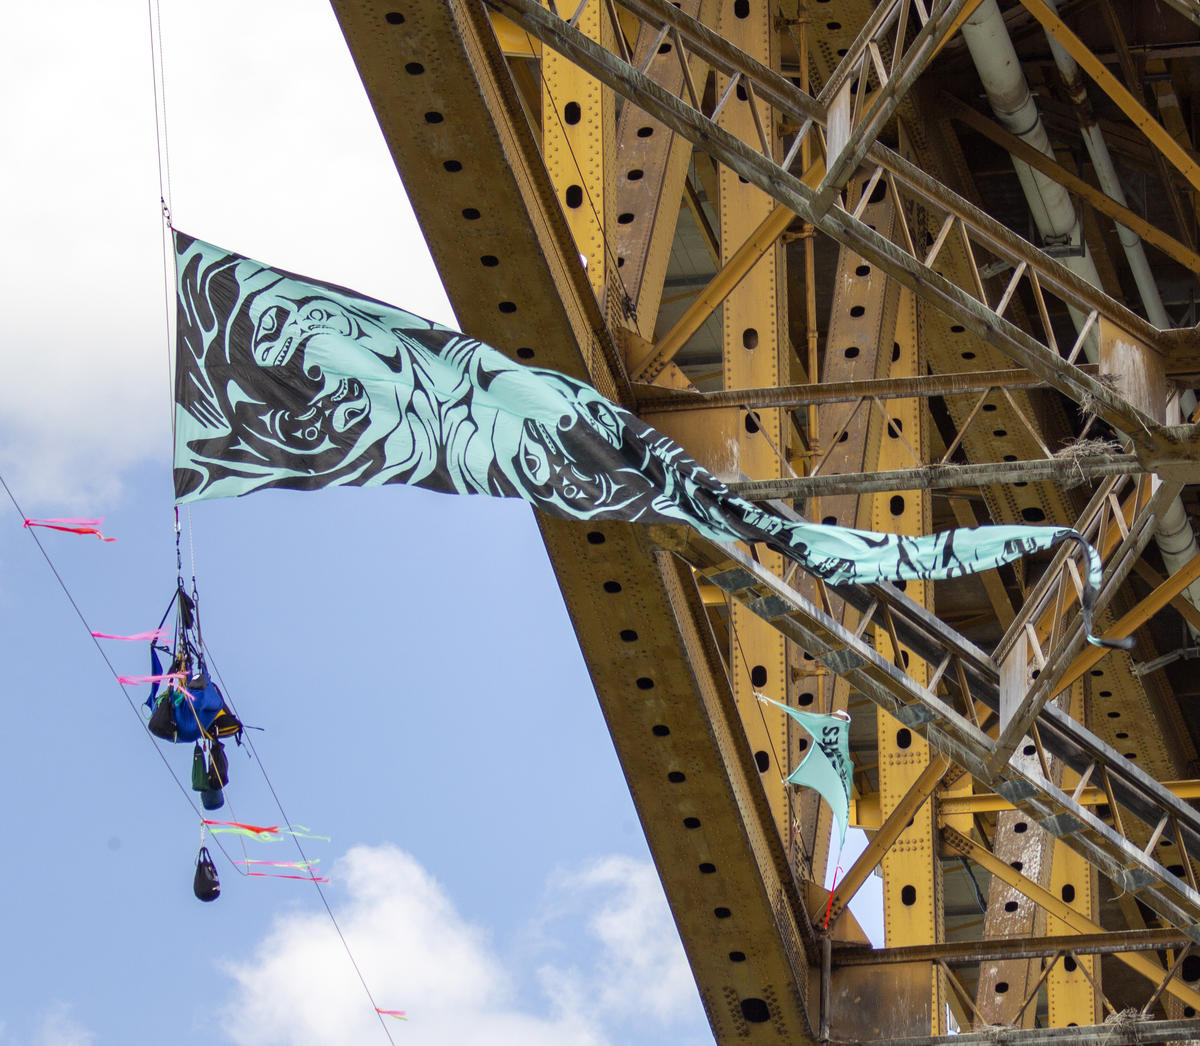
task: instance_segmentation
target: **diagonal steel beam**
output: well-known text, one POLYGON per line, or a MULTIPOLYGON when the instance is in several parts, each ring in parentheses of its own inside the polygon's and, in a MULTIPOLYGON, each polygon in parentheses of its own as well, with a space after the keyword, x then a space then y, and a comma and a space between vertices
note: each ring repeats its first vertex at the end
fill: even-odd
POLYGON ((953 96, 943 92, 939 98, 939 103, 952 119, 965 124, 1001 146, 1008 152, 1084 199, 1095 209, 1137 233, 1139 237, 1193 272, 1200 271, 1200 254, 1152 224, 1126 206, 1119 203, 1020 138, 953 96))
MULTIPOLYGON (((991 874, 1019 891, 1042 908, 1082 934, 1103 934, 1103 927, 1089 919, 1054 894, 1012 867, 981 844, 952 828, 945 826, 942 830, 943 840, 951 849, 983 867, 991 874)), ((1156 985, 1162 980, 1164 971, 1157 961, 1142 952, 1115 953, 1118 959, 1156 985)), ((1166 989, 1188 1004, 1200 1008, 1200 992, 1177 982, 1166 989)))
MULTIPOLYGON (((1063 301, 1085 313, 1093 309, 1141 342, 1167 352, 1162 332, 990 217, 911 162, 877 142, 869 150, 866 157, 927 207, 955 215, 999 257, 1026 261, 1043 285, 1063 297, 1063 301)), ((746 55, 710 29, 676 9, 668 0, 620 0, 625 9, 640 19, 671 26, 680 41, 702 56, 708 64, 730 76, 736 75, 753 84, 757 96, 796 122, 800 129, 781 167, 788 171, 815 126, 826 126, 825 106, 783 76, 746 55)))
MULTIPOLYGON (((636 807, 718 1044, 734 1043, 745 1026, 741 999, 769 998, 770 1027, 781 1042, 810 1043, 809 967, 815 944, 784 844, 765 806, 760 776, 728 693, 728 680, 689 573, 677 581, 677 562, 662 571, 641 527, 595 521, 587 526, 541 516, 542 532, 636 807), (643 637, 629 643, 612 628, 616 619, 643 637), (719 904, 732 909, 732 919, 715 919, 712 908, 719 904), (685 767, 688 779, 676 784, 666 773, 685 767), (719 867, 719 874, 705 874, 701 860, 719 867), (742 962, 728 960, 729 948, 739 948, 742 962), (692 600, 676 598, 678 588, 692 593, 692 600), (683 818, 704 820, 695 831, 683 818)), ((463 326, 500 348, 521 356, 518 346, 535 346, 539 363, 588 380, 613 400, 625 396, 608 368, 617 366, 609 329, 581 264, 486 14, 476 0, 407 0, 402 4, 335 0, 335 12, 463 326), (484 202, 471 237, 462 235, 462 208, 484 202), (497 266, 480 265, 484 249, 503 259, 497 266), (521 306, 509 316, 495 305, 510 298, 521 306), (424 118, 428 112, 446 115, 436 123, 424 118)))
POLYGON ((653 381, 764 255, 775 243, 796 216, 786 208, 777 206, 771 212, 700 292, 669 331, 656 341, 651 350, 644 358, 631 362, 630 373, 635 380, 653 381))
MULTIPOLYGON (((1153 615, 1167 605, 1185 588, 1200 577, 1200 555, 1197 555, 1181 570, 1160 582, 1153 591, 1104 633, 1104 639, 1120 639, 1130 635, 1153 615)), ((1097 648, 1090 647, 1077 656, 1066 668, 1059 679, 1053 682, 1050 688, 1060 693, 1081 677, 1104 656, 1097 648)))
MULTIPOLYGON (((1200 894, 1124 835, 1049 780, 1036 759, 1018 757, 991 768, 996 743, 946 699, 918 683, 875 650, 869 641, 847 628, 740 551, 667 528, 651 528, 654 539, 703 572, 704 576, 779 630, 858 691, 924 737, 936 748, 1012 803, 1142 901, 1194 939, 1200 941, 1200 894)), ((1184 850, 1200 854, 1200 815, 1062 711, 1047 705, 1038 724, 1045 749, 1078 772, 1099 766, 1121 808, 1152 831, 1164 818, 1178 826, 1184 850)), ((872 586, 870 591, 890 600, 898 639, 935 665, 957 662, 971 682, 966 698, 977 698, 995 710, 1000 702, 996 667, 962 640, 955 648, 952 630, 922 618, 914 604, 888 586, 872 586)), ((955 674, 946 670, 939 675, 943 682, 955 674)))
MULTIPOLYGON (((908 91, 939 51, 951 33, 957 31, 965 11, 977 7, 981 0, 940 0, 865 110, 843 138, 830 133, 827 145, 833 158, 818 188, 814 202, 815 210, 822 213, 828 209, 853 175, 882 130, 895 114, 908 91)), ((852 99, 851 89, 857 71, 872 57, 878 58, 880 53, 876 41, 891 25, 893 18, 906 20, 913 7, 904 0, 894 0, 891 4, 878 7, 821 95, 827 102, 826 124, 837 124, 827 115, 844 109, 848 115, 852 99), (842 77, 837 76, 844 69, 848 70, 842 77)), ((866 93, 866 71, 857 76, 859 96, 866 93)), ((905 27, 902 21, 895 34, 903 40, 905 27)))
POLYGON ((1043 0, 1020 0, 1022 5, 1092 78, 1100 88, 1148 138, 1152 144, 1196 189, 1200 189, 1200 165, 1142 105, 1134 96, 1043 0))
MULTIPOLYGON (((1002 697, 1001 730, 988 764, 995 769, 1011 756, 1048 702, 1083 674, 1077 665, 1084 662, 1090 669, 1103 655, 1101 648, 1091 647, 1088 653, 1077 653, 1085 646, 1085 631, 1081 620, 1075 620, 1046 659, 1035 682, 1017 698, 1012 708, 1007 708, 1002 697)), ((1178 496, 1178 485, 1164 482, 1130 524, 1128 532, 1108 558, 1102 587, 1096 608, 1098 614, 1117 585, 1127 576, 1154 532, 1163 507, 1178 496)), ((1172 595, 1182 591, 1189 579, 1188 572, 1180 572, 1163 586, 1160 593, 1164 604, 1172 595)), ((1142 620, 1128 614, 1105 638, 1110 639, 1125 639, 1142 620)), ((1019 672, 1024 672, 1025 655, 1019 647, 1005 655, 1002 666, 1014 659, 1022 664, 1012 667, 1019 672)), ((1200 568, 1200 556, 1192 568, 1200 568)), ((1063 577, 1058 584, 1067 583, 1063 577)))
POLYGON ((1135 474, 1143 471, 1133 454, 1113 454, 1106 457, 1097 456, 1004 462, 932 465, 880 472, 809 476, 772 480, 744 481, 730 484, 731 488, 745 498, 756 501, 794 499, 849 493, 860 494, 891 491, 952 488, 1038 481, 1092 480, 1110 476, 1135 474))
POLYGON ((928 764, 874 835, 866 847, 837 885, 827 907, 826 924, 834 924, 886 853, 912 822, 913 817, 935 791, 950 768, 950 760, 944 756, 935 756, 928 764))
MULTIPOLYGON (((1157 329, 992 219, 916 166, 876 141, 869 149, 865 157, 903 183, 904 188, 920 197, 922 202, 963 217, 972 234, 981 234, 997 244, 1001 256, 1012 250, 1031 252, 1030 261, 1042 282, 1084 313, 1097 307, 1102 315, 1147 344, 1161 345, 1157 329)), ((789 171, 800 144, 808 142, 814 125, 828 128, 828 115, 824 106, 784 77, 745 55, 699 23, 680 14, 667 0, 619 0, 623 7, 637 18, 670 25, 687 45, 703 55, 712 66, 732 76, 737 75, 753 86, 755 95, 795 122, 800 129, 781 166, 789 171)))
MULTIPOLYGON (((1089 405, 1098 416, 1127 434, 1141 452, 1155 455, 1163 444, 1156 421, 1103 383, 1073 365, 916 257, 913 252, 891 241, 839 206, 819 215, 814 206, 814 192, 787 169, 734 137, 698 110, 668 92, 620 58, 602 48, 532 0, 486 0, 555 50, 564 54, 675 131, 689 139, 825 233, 867 259, 1068 396, 1089 405)), ((907 165, 906 172, 911 184, 931 185, 934 181, 907 165)), ((626 0, 625 7, 642 9, 649 6, 648 0, 626 0)), ((673 22, 685 22, 686 16, 666 4, 673 22)), ((997 244, 1013 235, 989 229, 997 244)), ((961 210, 975 210, 964 200, 953 204, 961 210)), ((782 81, 793 97, 803 93, 782 81)), ((813 113, 815 103, 806 95, 806 109, 813 113)), ((1059 281, 1074 286, 1074 278, 1068 274, 1059 281)), ((752 61, 742 55, 741 65, 752 61)), ((724 52, 737 51, 724 44, 724 52)))
MULTIPOLYGON (((1112 477, 1099 485, 1083 511, 1073 523, 1073 529, 1082 534, 1104 557, 1136 527, 1153 497, 1153 483, 1139 477, 1130 490, 1125 477, 1112 477), (1120 510, 1123 530, 1109 514, 1112 497, 1124 488, 1127 497, 1120 510)), ((1010 648, 1031 624, 1040 638, 1054 632, 1054 619, 1078 601, 1078 590, 1066 564, 1071 550, 1061 546, 1039 580, 1027 594, 1023 605, 992 653, 998 663, 1006 659, 1010 648)))

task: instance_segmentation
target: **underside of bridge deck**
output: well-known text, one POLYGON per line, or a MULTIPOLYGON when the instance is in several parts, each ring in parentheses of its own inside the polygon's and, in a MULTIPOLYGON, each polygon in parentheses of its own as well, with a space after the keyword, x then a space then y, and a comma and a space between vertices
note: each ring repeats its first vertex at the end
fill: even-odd
POLYGON ((542 531, 717 1042, 936 1041, 956 1030, 1015 1042, 1060 1041, 1153 1042, 1200 1037, 1200 828, 1196 659, 1200 654, 1200 443, 1193 426, 1200 372, 1197 296, 1200 165, 1192 138, 1200 97, 1200 6, 1193 0, 679 0, 332 0, 347 42, 463 329, 519 360, 577 376, 656 426, 743 494, 809 520, 912 535, 988 523, 1073 525, 1098 549, 1105 563, 1099 630, 1135 641, 1128 653, 1088 646, 1080 619, 1080 563, 1069 549, 954 581, 829 588, 766 549, 716 545, 679 528, 541 521, 542 531), (812 739, 782 711, 764 712, 757 693, 804 712, 850 712, 854 822, 871 842, 829 896, 830 810, 815 794, 785 782, 812 739), (847 904, 871 874, 882 874, 884 948, 872 949, 847 904))

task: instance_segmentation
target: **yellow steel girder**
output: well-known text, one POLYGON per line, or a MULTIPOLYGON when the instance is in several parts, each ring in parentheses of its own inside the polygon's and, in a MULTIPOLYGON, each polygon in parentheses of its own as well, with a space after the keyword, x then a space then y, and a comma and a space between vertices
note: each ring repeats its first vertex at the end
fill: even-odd
MULTIPOLYGON (((812 987, 805 958, 812 953, 811 932, 729 694, 727 680, 688 574, 654 555, 643 528, 616 523, 593 526, 543 518, 539 522, 716 1038, 723 1042, 803 1043, 811 1040, 812 987)), ((588 379, 608 397, 621 400, 620 375, 611 371, 609 333, 566 221, 482 5, 454 0, 409 0, 401 14, 391 3, 334 2, 337 16, 463 328, 517 357, 588 379)))
MULTIPOLYGON (((615 110, 611 91, 556 52, 547 49, 542 58, 542 135, 544 160, 580 254, 586 263, 589 280, 602 307, 606 298, 609 255, 604 233, 616 224, 607 220, 613 205, 612 168, 614 157, 615 110)), ((612 25, 599 4, 590 4, 582 13, 577 27, 591 38, 600 41, 612 33, 612 25)))
MULTIPOLYGON (((950 828, 943 828, 943 839, 951 849, 978 864, 991 874, 1017 890, 1079 934, 1101 934, 1105 932, 1103 927, 1074 909, 1057 895, 1027 877, 979 843, 950 828)), ((1145 986, 1147 994, 1163 979, 1165 971, 1153 957, 1145 953, 1119 953, 1115 958, 1148 980, 1145 986)), ((1200 992, 1175 978, 1167 985, 1166 991, 1189 1006, 1200 1008, 1200 992)))
MULTIPOLYGON (((788 945, 786 920, 770 906, 788 891, 787 876, 780 876, 778 840, 764 841, 760 824, 742 820, 755 804, 770 808, 763 822, 786 833, 794 821, 790 798, 777 778, 789 763, 787 728, 781 713, 765 721, 752 693, 758 688, 781 700, 790 695, 784 642, 751 617, 735 613, 728 665, 753 758, 747 760, 741 733, 718 738, 719 766, 704 720, 721 712, 721 665, 702 634, 706 618, 681 572, 667 569, 639 538, 616 526, 589 531, 551 522, 544 530, 638 804, 719 1038, 764 1037, 769 1031, 738 1017, 738 1000, 758 995, 789 1030, 771 1029, 783 1041, 802 1041, 805 1004, 812 1001, 811 988, 788 945), (712 955, 747 928, 777 936, 760 950, 724 969, 712 955), (605 612, 594 607, 597 583, 626 616, 625 629, 641 639, 615 642, 605 612), (738 918, 709 924, 693 908, 700 897, 738 918), (631 692, 628 679, 648 679, 661 664, 656 692, 631 692), (642 735, 656 712, 655 728, 672 716, 673 731, 648 742, 642 735), (668 767, 675 790, 663 805, 654 786, 668 767), (692 671, 705 715, 699 715, 686 678, 692 671), (759 866, 724 878, 732 861, 759 866), (620 574, 622 562, 637 564, 633 575, 620 574), (765 805, 757 793, 760 777, 768 795, 765 805), (716 876, 703 865, 720 866, 716 876)), ((460 87, 442 77, 423 109, 387 82, 401 69, 390 55, 363 72, 394 151, 400 150, 396 109, 409 106, 424 157, 466 160, 466 171, 456 181, 436 172, 416 173, 415 203, 432 221, 431 245, 440 261, 449 258, 453 298, 465 324, 510 352, 559 353, 574 372, 586 368, 609 393, 615 376, 600 364, 592 336, 606 329, 591 307, 572 295, 581 281, 563 275, 575 263, 572 253, 534 258, 531 241, 547 251, 562 217, 536 213, 537 178, 520 184, 536 230, 519 244, 504 239, 505 219, 483 208, 483 219, 469 229, 481 242, 462 251, 462 217, 480 201, 459 199, 465 186, 484 187, 493 164, 481 180, 463 146, 476 140, 454 126, 457 94, 477 91, 474 82, 460 87), (536 275, 509 272, 510 261, 523 253, 541 266, 536 275), (452 115, 440 130, 421 125, 421 112, 452 115), (535 313, 553 319, 552 332, 530 323, 535 313), (516 302, 520 312, 496 316, 496 305, 516 302), (494 268, 480 274, 476 256, 497 259, 494 268), (447 200, 431 198, 443 186, 447 200), (477 285, 485 293, 470 301, 477 285)), ((612 251, 615 214, 613 108, 603 92, 573 67, 556 71, 547 52, 543 143, 550 180, 586 268, 586 277, 610 320, 616 264, 612 251)), ((772 246, 723 306, 726 389, 778 385, 784 373, 787 341, 781 250, 772 246)), ((927 803, 884 860, 888 934, 907 943, 941 938, 935 803, 927 803)), ((787 446, 780 410, 761 410, 742 422, 737 441, 737 466, 754 477, 778 476, 787 446)), ((915 736, 902 746, 900 724, 879 719, 881 804, 895 806, 928 757, 915 736)), ((344 23, 395 37, 445 18, 446 8, 462 23, 487 20, 461 3, 414 3, 406 10, 409 29, 384 28, 383 6, 364 14, 334 0, 344 23)), ((719 196, 723 245, 737 245, 766 214, 755 206, 760 193, 723 171, 719 196)), ((724 36, 770 65, 774 33, 767 4, 751 4, 747 17, 729 0, 722 3, 724 36)), ((887 409, 897 423, 885 438, 881 461, 908 465, 925 461, 923 414, 916 403, 893 401, 887 409)), ((929 529, 928 501, 902 492, 874 499, 871 522, 879 529, 929 529)), ((480 149, 520 154, 522 131, 498 120, 480 149)), ((721 117, 752 143, 764 132, 733 98, 721 117)), ((939 976, 927 977, 928 1030, 938 1032, 944 994, 939 976)), ((484 41, 470 39, 476 69, 503 69, 484 41)), ((1056 859, 1050 893, 1075 883, 1080 870, 1056 859)), ((598 1, 584 11, 594 37, 613 31, 598 1)), ((488 84, 486 105, 499 113, 512 104, 501 85, 488 84)), ((498 173, 497 200, 511 207, 518 193, 498 173)), ((909 346, 902 333, 895 338, 901 363, 916 356, 915 330, 909 346)), ((1051 974, 1050 992, 1075 1007, 1078 993, 1068 984, 1057 989, 1051 974)), ((905 305, 897 328, 916 325, 905 305)), ((360 32, 356 58, 371 49, 360 32)), ((928 669, 914 662, 908 670, 920 679, 928 669)), ((413 66, 422 55, 415 51, 399 60, 413 66)), ((880 648, 891 648, 887 636, 878 632, 880 648)), ((664 265, 661 243, 653 266, 664 265)), ((910 584, 909 595, 927 595, 910 584)), ((1089 899, 1074 905, 1087 913, 1089 899)))
MULTIPOLYGON (((687 181, 687 174, 693 148, 691 143, 633 105, 622 107, 617 126, 617 167, 615 181, 619 202, 615 239, 621 283, 634 302, 634 316, 625 321, 634 323, 642 343, 654 340, 665 277, 687 181)), ((634 46, 634 61, 668 91, 681 90, 686 77, 670 42, 665 43, 643 25, 634 46)), ((710 24, 716 0, 681 0, 681 11, 710 24)), ((704 64, 693 56, 686 71, 692 82, 703 82, 704 64)), ((627 368, 633 376, 632 354, 626 353, 627 368)), ((679 388, 678 374, 669 383, 679 388)))
MULTIPOLYGON (((787 717, 780 710, 757 702, 756 691, 786 703, 787 671, 785 639, 769 624, 740 605, 733 607, 730 661, 734 692, 781 837, 789 838, 789 790, 782 777, 787 773, 788 741, 787 717)), ((722 318, 724 388, 731 389, 781 384, 782 339, 788 326, 779 319, 783 305, 780 248, 768 248, 725 299, 722 318)), ((773 201, 762 191, 740 180, 732 170, 721 168, 718 180, 720 235, 723 265, 731 261, 726 252, 747 240, 774 209, 773 201)), ((777 449, 783 447, 782 411, 774 409, 746 414, 737 431, 737 470, 750 475, 778 476, 782 474, 777 449)), ((728 0, 720 6, 719 23, 721 34, 746 53, 770 66, 775 36, 766 4, 741 5, 728 0)), ((758 132, 749 105, 733 98, 721 113, 721 125, 747 142, 758 142, 758 132)), ((782 556, 769 552, 763 562, 774 572, 782 571, 782 556)), ((725 87, 719 76, 718 92, 725 87)))
MULTIPOLYGON (((943 938, 942 884, 933 803, 926 803, 914 814, 910 825, 882 859, 885 939, 888 946, 939 943, 943 938)), ((929 744, 882 709, 876 710, 881 808, 884 818, 900 803, 930 764, 929 744)), ((918 399, 888 401, 889 421, 879 449, 879 469, 898 468, 923 463, 927 452, 926 415, 918 399)), ((931 511, 929 491, 908 491, 872 496, 872 530, 918 535, 929 531, 931 511)), ((894 377, 920 374, 914 299, 909 291, 900 292, 893 346, 880 352, 877 367, 894 377)), ((923 979, 923 984, 912 984, 909 990, 923 992, 926 1000, 925 1029, 928 1034, 944 1034, 946 990, 943 973, 935 967, 913 970, 908 976, 923 979)), ((876 647, 905 667, 909 675, 924 686, 928 681, 929 667, 903 647, 897 648, 885 629, 876 628, 876 647)), ((932 584, 909 581, 905 592, 926 607, 932 604, 932 584)), ((914 1033, 922 1012, 915 1005, 905 1024, 914 1033)))
MULTIPOLYGON (((1048 1022, 1055 1027, 1096 1025, 1101 1022, 1100 964, 1094 956, 1067 956, 1055 964, 1047 979, 1048 1022)), ((1062 842, 1056 839, 1053 848, 1050 892, 1093 922, 1099 922, 1098 876, 1096 869, 1062 842)), ((1072 687, 1069 710, 1072 717, 1086 724, 1085 685, 1081 682, 1072 687)), ((1047 915, 1046 932, 1050 936, 1072 933, 1071 927, 1052 913, 1047 915)), ((1073 791, 1079 781, 1079 774, 1064 768, 1062 784, 1064 790, 1073 791)))
MULTIPOLYGON (((878 347, 893 344, 897 322, 898 285, 877 273, 858 256, 843 250, 838 257, 834 278, 835 293, 828 323, 822 377, 823 382, 874 379, 879 375, 878 347)), ((829 403, 809 412, 817 421, 817 428, 810 430, 808 472, 857 472, 878 464, 883 425, 878 412, 845 403, 829 403), (813 439, 813 432, 820 432, 820 440, 813 439)), ((850 689, 844 680, 824 671, 817 662, 801 658, 793 667, 795 701, 811 710, 820 697, 819 711, 847 710, 850 689)), ((830 821, 826 809, 810 797, 800 795, 795 801, 803 861, 817 881, 826 878, 830 821)), ((871 499, 848 495, 812 498, 804 507, 809 518, 845 526, 866 528, 872 525, 871 499)), ((885 233, 893 228, 897 217, 890 196, 865 201, 864 218, 885 233)), ((839 605, 844 623, 853 628, 858 622, 857 613, 839 605)), ((813 242, 810 236, 806 241, 806 270, 813 242)), ((886 366, 890 366, 890 354, 885 354, 886 366)), ((814 314, 807 318, 815 324, 814 314)))

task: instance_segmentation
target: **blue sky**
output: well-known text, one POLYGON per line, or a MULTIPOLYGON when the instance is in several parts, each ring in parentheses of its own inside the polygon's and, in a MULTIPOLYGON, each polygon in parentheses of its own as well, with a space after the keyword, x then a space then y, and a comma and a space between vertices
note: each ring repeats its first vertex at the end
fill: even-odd
MULTIPOLYGON (((332 840, 305 844, 332 880, 327 893, 380 1006, 408 1010, 410 1022, 389 1024, 396 1042, 602 1043, 712 1041, 530 510, 521 504, 391 491, 276 495, 201 504, 185 515, 185 575, 194 550, 206 639, 243 719, 263 727, 254 745, 291 818, 332 840)), ((45 1046, 226 1042, 250 1045, 386 1041, 311 886, 242 878, 219 856, 223 896, 204 906, 190 892, 199 825, 11 506, 1 506, 0 603, 8 718, 0 787, 7 796, 0 1043, 45 1046)), ((122 633, 154 627, 174 585, 167 367, 146 5, 76 3, 12 11, 3 46, 1 129, 13 162, 0 171, 0 225, 11 232, 1 281, 7 318, 0 389, 0 466, 28 516, 103 515, 115 543, 42 531, 42 540, 92 629, 122 633)), ((323 2, 163 4, 173 212, 177 226, 250 254, 386 298, 443 322, 454 322, 328 5, 323 2)), ((230 800, 237 819, 274 825, 280 820, 257 763, 232 749, 230 800)), ((105 644, 119 673, 148 672, 144 645, 105 644)), ((295 859, 285 845, 245 844, 249 857, 295 859)), ((185 782, 190 747, 160 746, 185 782)))
MULTIPOLYGON (((705 1043, 712 1040, 530 509, 520 504, 405 490, 340 491, 202 503, 185 514, 184 574, 197 573, 205 637, 242 718, 265 729, 253 737, 262 765, 231 749, 231 814, 256 824, 280 821, 261 771, 264 767, 292 819, 332 839, 305 844, 333 880, 327 892, 380 1007, 406 1009, 412 1020, 389 1026, 397 1043, 705 1043)), ((190 892, 200 827, 12 507, 0 504, 0 631, 8 694, 0 788, 7 795, 0 1043, 42 1046, 224 1042, 252 1045, 386 1042, 311 886, 242 878, 220 857, 223 896, 204 906, 190 892)), ((92 629, 122 633, 153 628, 174 587, 167 359, 146 5, 69 2, 10 11, 0 53, 0 127, 10 160, 0 170, 0 226, 8 232, 1 282, 7 324, 0 346, 0 467, 28 516, 102 515, 115 544, 43 531, 42 540, 92 629)), ((445 323, 454 322, 329 7, 320 0, 162 4, 173 213, 177 227, 255 257, 364 291, 445 323)), ((148 672, 143 645, 104 645, 119 673, 148 672)), ((248 857, 294 860, 286 845, 245 844, 248 857)), ((160 746, 185 783, 190 748, 160 746)))

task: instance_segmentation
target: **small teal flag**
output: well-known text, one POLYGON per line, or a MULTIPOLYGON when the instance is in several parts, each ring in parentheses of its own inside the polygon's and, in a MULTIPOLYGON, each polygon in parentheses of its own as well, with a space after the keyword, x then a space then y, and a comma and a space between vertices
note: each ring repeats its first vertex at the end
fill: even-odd
POLYGON ((844 713, 829 715, 799 711, 757 692, 759 701, 778 707, 798 723, 812 738, 813 742, 803 760, 785 779, 790 783, 814 789, 826 800, 840 829, 840 843, 843 844, 847 827, 853 768, 849 751, 849 717, 844 713))

